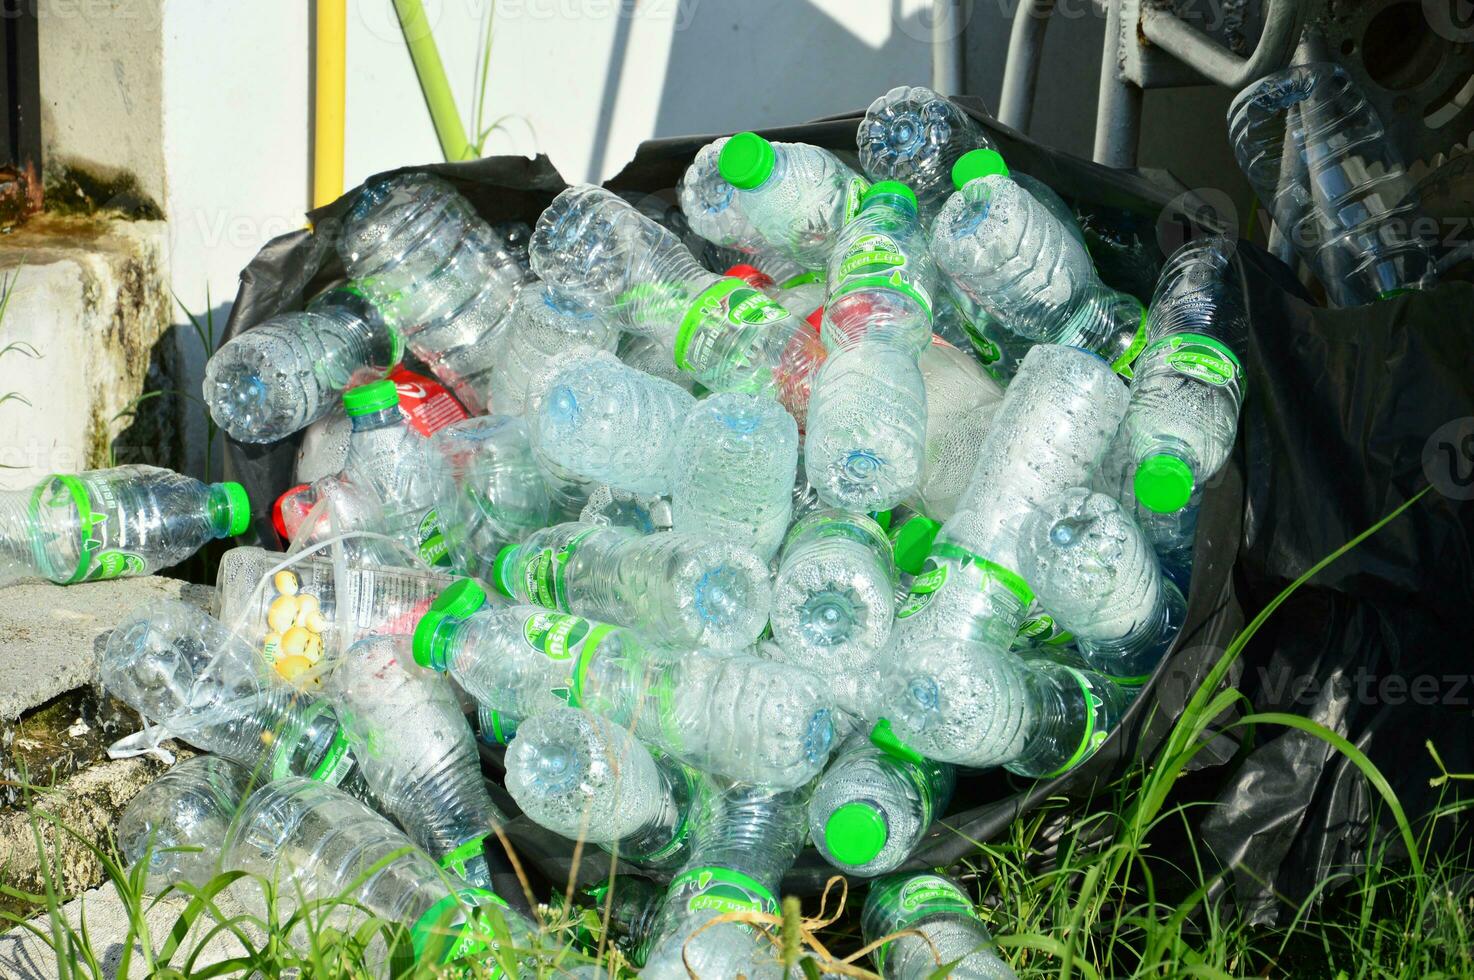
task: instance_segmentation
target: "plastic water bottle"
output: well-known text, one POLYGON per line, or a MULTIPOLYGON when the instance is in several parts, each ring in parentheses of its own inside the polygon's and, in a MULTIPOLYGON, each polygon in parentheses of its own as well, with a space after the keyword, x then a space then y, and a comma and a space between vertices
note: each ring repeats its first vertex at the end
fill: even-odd
POLYGON ((706 540, 677 532, 642 536, 626 528, 600 527, 573 522, 556 525, 534 533, 519 544, 504 548, 497 558, 491 583, 505 597, 635 629, 674 645, 734 649, 752 644, 764 627, 772 599, 767 566, 751 552, 725 542, 706 540))
POLYGON ((1417 191, 1373 106, 1342 66, 1330 63, 1296 65, 1253 82, 1234 99, 1228 110, 1228 126, 1237 162, 1275 222, 1324 287, 1331 306, 1365 305, 1405 290, 1430 287, 1435 279, 1435 261, 1425 237, 1435 225, 1423 215, 1417 191))
POLYGON ((404 334, 407 347, 477 415, 487 409, 481 400, 498 357, 497 333, 527 275, 521 264, 501 240, 447 181, 424 173, 386 177, 364 187, 345 217, 337 247, 349 274, 362 282, 374 302, 404 334))
POLYGON ((674 526, 670 501, 661 496, 643 495, 615 489, 606 484, 600 484, 590 496, 578 519, 582 523, 604 526, 629 528, 645 535, 668 531, 674 526))
POLYGON ((925 86, 896 86, 871 104, 857 129, 856 142, 862 168, 872 181, 902 181, 915 191, 923 223, 930 224, 952 191, 951 170, 958 158, 970 150, 994 147, 980 124, 947 99, 925 86))
POLYGON ((623 952, 630 965, 638 968, 644 965, 649 953, 656 921, 664 903, 665 887, 637 874, 622 873, 605 880, 585 891, 593 901, 595 909, 602 915, 607 908, 609 929, 605 936, 623 952))
POLYGON ((343 471, 347 480, 372 489, 382 507, 385 531, 400 539, 409 551, 427 564, 448 565, 448 554, 434 502, 434 489, 427 464, 427 440, 408 424, 399 407, 399 394, 393 382, 385 380, 350 389, 344 396, 344 406, 352 425, 348 457, 343 471))
POLYGON ((298 448, 294 469, 294 478, 299 483, 312 483, 319 479, 339 473, 346 458, 351 426, 339 399, 329 412, 304 428, 298 448))
POLYGON ((207 361, 203 387, 204 397, 216 424, 239 442, 270 443, 287 437, 327 414, 355 377, 379 375, 397 363, 403 351, 403 339, 357 284, 349 283, 323 292, 302 311, 278 315, 239 335, 220 347, 207 361))
POLYGON ((670 494, 677 431, 696 401, 688 392, 669 382, 646 375, 607 353, 567 360, 548 385, 535 418, 530 419, 532 440, 539 453, 553 464, 584 479, 644 494, 670 494))
POLYGON ((918 358, 931 339, 932 303, 938 284, 917 216, 914 194, 903 184, 887 181, 871 186, 863 195, 859 211, 838 237, 828 267, 828 286, 821 337, 830 355, 816 376, 806 429, 805 462, 810 479, 827 503, 859 511, 885 509, 913 494, 921 479, 925 453, 926 399, 918 358))
POLYGON ((395 538, 385 534, 388 524, 378 490, 361 474, 339 474, 287 490, 274 504, 273 521, 293 552, 324 545, 331 547, 333 556, 340 554, 348 561, 394 567, 413 561, 412 552, 395 538))
POLYGON ((870 887, 861 916, 862 935, 867 944, 899 932, 911 930, 922 935, 903 935, 886 943, 872 954, 877 969, 886 980, 906 980, 933 975, 944 966, 950 967, 946 974, 956 980, 1016 980, 1016 973, 998 956, 989 933, 978 919, 971 899, 952 880, 933 873, 911 874, 901 873, 878 881, 870 887))
POLYGON ((507 820, 487 795, 475 741, 456 695, 444 677, 415 665, 408 637, 372 637, 356 643, 329 673, 326 688, 368 785, 385 808, 423 849, 472 886, 491 887, 491 872, 484 850, 488 836, 507 820))
POLYGON ((1186 507, 1193 492, 1216 474, 1232 451, 1245 384, 1241 360, 1247 344, 1247 315, 1234 262, 1234 245, 1225 238, 1191 241, 1172 255, 1164 267, 1148 316, 1148 346, 1139 360, 1130 405, 1119 438, 1126 474, 1138 503, 1152 511, 1169 515, 1186 507))
POLYGON ((977 458, 1003 394, 1003 388, 980 368, 976 360, 949 344, 933 341, 922 351, 919 363, 925 390, 926 419, 925 458, 920 484, 913 500, 919 508, 934 519, 945 520, 951 516, 970 482, 977 458))
POLYGON ((1074 634, 1082 658, 1092 667, 1124 685, 1142 684, 1167 652, 1184 622, 1186 603, 1178 588, 1162 576, 1154 552, 1140 529, 1114 498, 1078 487, 1047 502, 1027 520, 1021 534, 1021 571, 1036 591, 1041 604, 1063 628, 1074 634))
POLYGON ((999 384, 1006 387, 1016 373, 1023 359, 1034 342, 1011 332, 995 317, 957 289, 950 280, 944 277, 942 289, 946 301, 938 304, 938 311, 934 319, 934 332, 945 337, 944 330, 949 329, 949 320, 956 319, 956 329, 963 334, 984 370, 999 384))
POLYGON ((765 562, 771 560, 785 537, 792 511, 792 486, 798 463, 799 439, 796 422, 775 400, 737 392, 714 395, 696 404, 685 416, 674 442, 671 505, 674 529, 695 536, 723 540, 751 551, 765 562))
POLYGON ((556 519, 552 494, 536 461, 526 423, 521 418, 495 415, 472 418, 455 423, 432 435, 427 455, 434 503, 451 566, 469 575, 489 576, 497 554, 507 544, 518 541, 556 519))
POLYGON ((224 840, 222 862, 228 869, 245 871, 274 883, 280 916, 297 903, 328 902, 311 914, 348 932, 368 915, 407 926, 415 962, 433 966, 475 957, 480 969, 494 976, 520 976, 519 962, 535 949, 537 926, 490 890, 464 885, 449 876, 386 819, 357 800, 321 783, 291 777, 275 781, 252 794, 224 840))
POLYGON ((641 213, 672 233, 707 270, 720 271, 746 257, 742 252, 712 242, 696 232, 672 194, 667 191, 652 194, 636 191, 618 191, 618 195, 633 206, 641 213))
MULTIPOLYGON (((807 666, 824 678, 835 679, 875 665, 889 638, 894 617, 896 573, 891 561, 889 542, 880 527, 868 517, 837 510, 819 510, 796 522, 785 543, 775 582, 771 621, 773 637, 784 652, 786 662, 807 666)), ((849 711, 857 706, 845 704, 849 711)))
POLYGON ((829 151, 803 143, 773 143, 750 131, 730 137, 718 157, 720 175, 739 190, 737 201, 742 213, 768 244, 806 270, 824 271, 846 222, 853 216, 868 182, 829 151))
POLYGON ((594 312, 583 307, 560 291, 541 282, 531 282, 520 291, 499 342, 500 357, 492 369, 490 388, 485 403, 500 415, 521 416, 525 409, 528 385, 542 363, 558 352, 581 346, 613 351, 620 332, 594 312))
POLYGON ((299 774, 364 793, 362 779, 330 703, 302 694, 281 678, 259 654, 217 620, 180 600, 164 599, 145 604, 121 622, 109 637, 98 665, 103 688, 171 735, 242 766, 268 780, 299 774))
POLYGON ((288 680, 295 680, 329 657, 368 635, 409 635, 432 600, 453 581, 447 575, 429 570, 381 566, 346 560, 341 566, 325 554, 309 556, 288 564, 287 556, 253 547, 238 547, 226 552, 218 566, 214 615, 240 637, 253 646, 288 680))
POLYGON ((30 489, 0 491, 0 586, 40 578, 62 585, 149 574, 182 562, 212 540, 243 534, 250 527, 250 501, 239 483, 208 484, 164 469, 139 464, 67 475, 50 475, 30 489))
POLYGON ((692 393, 696 387, 693 377, 677 365, 663 342, 653 337, 624 332, 618 343, 617 354, 624 363, 645 373, 673 383, 692 393))
POLYGON ((253 786, 251 772, 221 757, 202 755, 180 762, 139 791, 119 818, 116 835, 119 850, 130 868, 147 860, 146 883, 149 891, 157 895, 170 886, 182 883, 201 890, 220 873, 219 848, 231 821, 253 786))
MULTIPOLYGON (((679 183, 679 203, 693 231, 711 243, 743 253, 753 265, 774 281, 782 282, 799 275, 804 271, 800 266, 770 248, 739 207, 737 189, 720 174, 719 157, 729 138, 723 137, 708 144, 698 151, 679 183)), ((740 275, 728 268, 727 275, 740 275)))
POLYGON ((951 279, 955 288, 998 319, 1010 331, 1037 342, 1080 347, 1099 354, 1127 376, 1144 342, 1145 313, 1140 302, 1101 283, 1084 246, 1065 224, 1009 177, 1009 170, 995 150, 974 150, 959 159, 952 174, 957 189, 931 227, 931 253, 939 269, 951 279))
POLYGON ((824 355, 814 330, 761 291, 736 277, 722 277, 703 269, 675 237, 607 190, 582 184, 563 191, 539 217, 531 248, 533 266, 542 279, 607 317, 625 331, 657 337, 678 366, 710 390, 775 394, 799 418, 804 410, 809 376, 824 355))
POLYGON ((684 865, 690 848, 690 814, 700 782, 692 771, 665 758, 658 760, 632 734, 612 721, 569 706, 544 712, 521 725, 506 754, 506 787, 523 812, 542 826, 572 840, 587 840, 618 854, 620 859, 661 870, 684 865))
POLYGON ((956 778, 951 766, 928 761, 890 736, 888 725, 881 724, 869 738, 863 731, 851 736, 816 783, 808 808, 811 839, 825 859, 845 873, 869 877, 893 870, 905 860, 950 801, 956 778))

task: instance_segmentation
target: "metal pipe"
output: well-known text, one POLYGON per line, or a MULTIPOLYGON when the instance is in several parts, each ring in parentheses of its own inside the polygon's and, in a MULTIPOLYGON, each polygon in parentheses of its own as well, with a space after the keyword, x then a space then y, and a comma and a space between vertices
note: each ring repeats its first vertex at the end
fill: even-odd
POLYGON ((1252 82, 1286 65, 1300 36, 1306 4, 1295 0, 1264 0, 1263 27, 1254 52, 1247 58, 1235 55, 1207 35, 1178 18, 1169 8, 1142 4, 1140 31, 1146 39, 1209 79, 1236 92, 1252 82))
POLYGON ((1055 7, 1055 0, 1024 0, 1017 9, 1013 19, 1003 78, 998 118, 1005 125, 1026 133, 1031 124, 1046 31, 1055 7))
POLYGON ((1120 66, 1121 16, 1121 0, 1108 0, 1104 47, 1102 52, 1093 158, 1095 162, 1111 167, 1124 168, 1135 167, 1140 134, 1143 92, 1124 77, 1120 66))
POLYGON ((476 152, 468 139, 462 117, 457 109, 437 46, 421 0, 394 0, 394 5, 444 157, 448 161, 472 159, 476 152))
POLYGON ((962 9, 962 0, 933 0, 933 15, 932 38, 933 45, 932 88, 941 95, 960 95, 965 91, 965 34, 966 26, 962 9))
POLYGON ((344 190, 345 153, 347 0, 316 0, 314 68, 314 113, 312 155, 313 176, 312 203, 314 208, 324 206, 340 197, 344 190))

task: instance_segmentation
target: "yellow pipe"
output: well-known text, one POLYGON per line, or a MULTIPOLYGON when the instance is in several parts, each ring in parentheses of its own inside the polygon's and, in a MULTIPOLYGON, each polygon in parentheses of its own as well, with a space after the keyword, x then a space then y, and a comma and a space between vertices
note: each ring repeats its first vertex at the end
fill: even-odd
POLYGON ((344 192, 345 153, 347 0, 316 0, 315 85, 315 121, 313 139, 313 207, 321 207, 339 198, 344 192))

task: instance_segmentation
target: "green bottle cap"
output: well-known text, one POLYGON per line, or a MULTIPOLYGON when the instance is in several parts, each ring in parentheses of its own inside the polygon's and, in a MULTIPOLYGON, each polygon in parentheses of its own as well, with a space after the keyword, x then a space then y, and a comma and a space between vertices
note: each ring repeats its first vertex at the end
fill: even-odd
POLYGON ((889 719, 881 718, 874 725, 869 735, 869 739, 872 744, 894 758, 917 765, 926 765, 925 757, 902 741, 894 732, 889 719))
POLYGON ((433 669, 443 669, 443 641, 440 636, 440 627, 448 620, 463 620, 481 608, 486 602, 486 593, 475 579, 460 579, 448 587, 433 601, 416 626, 412 641, 412 650, 415 661, 421 666, 433 669))
POLYGON ((971 151, 961 156, 953 166, 951 174, 954 187, 959 190, 973 180, 993 174, 1008 176, 1009 170, 1001 155, 995 150, 984 148, 971 151))
POLYGON ((347 416, 353 417, 376 413, 398 405, 399 397, 397 387, 393 381, 385 379, 354 387, 346 391, 343 396, 343 404, 347 416))
POLYGON ((772 144, 754 132, 745 132, 732 136, 724 146, 718 158, 719 175, 738 188, 749 189, 761 185, 772 172, 775 162, 775 152, 772 144))
POLYGON ((515 598, 514 593, 507 582, 506 577, 514 561, 518 545, 507 545, 500 549, 494 560, 491 584, 496 591, 508 598, 515 598))
POLYGON ((1189 501, 1194 485, 1194 478, 1188 465, 1176 456, 1165 454, 1157 454, 1146 458, 1139 465, 1134 478, 1134 491, 1139 502, 1148 509, 1160 513, 1173 513, 1183 508, 1189 501))
POLYGON ((217 485, 222 488, 226 498, 229 520, 227 535, 233 537, 243 534, 250 527, 251 513, 251 505, 249 497, 242 484, 235 482, 225 482, 217 485))
POLYGON ((892 529, 893 559, 897 567, 905 573, 913 576, 920 573, 942 524, 917 513, 898 528, 892 529))
POLYGON ((888 831, 884 815, 867 802, 854 801, 841 806, 830 814, 825 825, 825 842, 828 850, 836 860, 851 866, 862 866, 874 860, 882 851, 888 839, 888 831))
POLYGON ((913 211, 917 209, 917 200, 913 190, 908 186, 900 181, 884 180, 871 185, 861 196, 860 201, 862 208, 872 200, 884 196, 890 196, 899 197, 907 201, 913 211))

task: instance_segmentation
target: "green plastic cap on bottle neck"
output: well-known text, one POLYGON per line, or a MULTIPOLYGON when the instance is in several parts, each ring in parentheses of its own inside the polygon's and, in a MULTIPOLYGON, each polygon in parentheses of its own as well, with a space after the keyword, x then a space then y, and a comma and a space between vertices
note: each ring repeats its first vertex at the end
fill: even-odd
POLYGON ((518 545, 507 545, 500 549, 494 560, 492 574, 491 584, 496 591, 507 598, 515 598, 514 593, 507 581, 507 574, 514 563, 518 545))
POLYGON ((960 190, 969 182, 990 175, 998 175, 1007 176, 1010 172, 1002 156, 996 150, 984 148, 971 151, 963 155, 954 163, 951 174, 954 187, 960 190))
POLYGON ((893 559, 897 568, 909 575, 920 574, 942 524, 917 513, 898 528, 892 528, 893 559))
POLYGON ((917 199, 913 190, 907 185, 899 181, 889 180, 883 180, 871 185, 860 197, 861 210, 872 202, 884 197, 903 200, 912 212, 916 212, 918 208, 917 199))
POLYGON ((466 578, 458 581, 448 587, 433 601, 416 626, 412 640, 412 651, 416 663, 423 667, 439 670, 445 667, 445 646, 449 635, 442 628, 445 624, 459 622, 479 610, 486 602, 486 593, 475 579, 466 578))
POLYGON ((1194 487, 1194 479, 1190 467, 1178 457, 1164 453, 1149 456, 1140 463, 1134 476, 1134 491, 1138 501, 1152 511, 1165 514, 1181 510, 1188 502, 1194 487))
POLYGON ((355 387, 346 391, 343 396, 343 403, 346 414, 350 417, 354 417, 377 413, 399 405, 398 388, 392 380, 384 379, 355 387))
POLYGON ((731 137, 720 152, 718 160, 718 170, 723 179, 739 188, 748 189, 755 188, 767 180, 775 166, 775 151, 772 143, 753 132, 743 132, 731 137))
POLYGON ((249 497, 243 485, 237 482, 223 482, 215 485, 224 493, 227 511, 227 521, 226 536, 235 537, 245 533, 249 529, 251 518, 251 505, 249 497))
POLYGON ((870 804, 858 800, 841 805, 829 815, 824 828, 826 848, 836 860, 851 866, 862 866, 874 860, 884 848, 888 840, 888 829, 884 814, 870 804))

